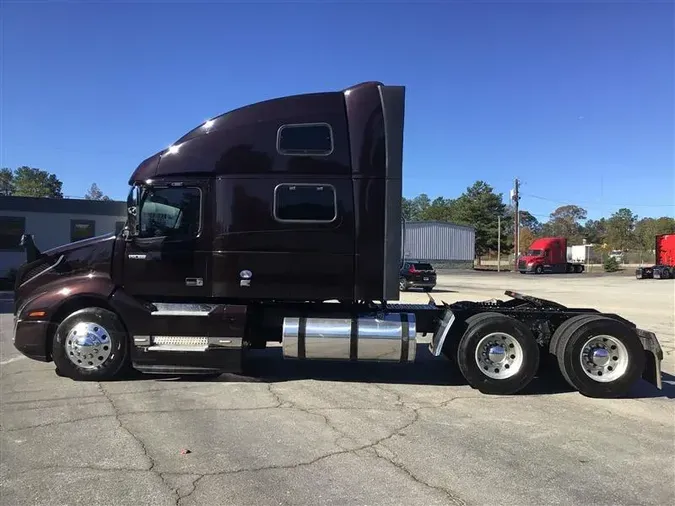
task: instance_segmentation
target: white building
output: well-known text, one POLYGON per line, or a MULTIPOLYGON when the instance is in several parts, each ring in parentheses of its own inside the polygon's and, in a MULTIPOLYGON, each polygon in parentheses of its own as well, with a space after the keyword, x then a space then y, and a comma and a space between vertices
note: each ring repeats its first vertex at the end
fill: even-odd
POLYGON ((42 251, 74 241, 121 230, 126 220, 126 203, 118 201, 102 201, 71 199, 60 199, 0 196, 0 277, 5 277, 12 268, 16 268, 25 262, 25 253, 20 246, 20 240, 23 233, 33 234, 36 246, 42 251))
POLYGON ((475 255, 475 229, 472 227, 437 221, 410 221, 405 223, 404 240, 404 255, 406 259, 422 260, 432 262, 466 263, 473 262, 475 255))

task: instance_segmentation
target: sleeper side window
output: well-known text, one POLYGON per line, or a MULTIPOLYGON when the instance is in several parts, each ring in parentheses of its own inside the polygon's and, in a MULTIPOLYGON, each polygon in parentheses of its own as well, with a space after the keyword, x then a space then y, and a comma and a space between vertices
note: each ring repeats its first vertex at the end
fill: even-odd
POLYGON ((310 222, 315 223, 322 222, 326 223, 334 221, 337 216, 336 190, 332 185, 322 184, 280 184, 275 188, 274 201, 274 216, 276 220, 284 222, 310 222))
POLYGON ((332 130, 329 124, 323 123, 311 123, 309 124, 302 124, 284 125, 279 128, 277 135, 277 149, 280 154, 302 156, 326 156, 331 154, 333 150, 333 139, 332 130))
POLYGON ((201 225, 201 189, 194 187, 152 187, 147 189, 142 197, 141 210, 139 216, 139 237, 195 237, 200 233, 201 225))

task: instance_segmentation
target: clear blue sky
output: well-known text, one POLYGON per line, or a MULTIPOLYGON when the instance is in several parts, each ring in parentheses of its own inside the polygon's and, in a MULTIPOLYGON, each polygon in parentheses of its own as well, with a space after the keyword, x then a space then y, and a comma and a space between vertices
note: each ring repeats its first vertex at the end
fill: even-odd
POLYGON ((559 204, 574 203, 586 207, 590 217, 600 217, 626 205, 640 216, 675 215, 673 2, 551 2, 435 3, 333 2, 240 3, 114 2, 6 2, 2 3, 2 127, 0 165, 13 168, 25 164, 54 172, 63 180, 65 195, 82 196, 93 181, 114 199, 126 197, 128 176, 142 159, 165 147, 205 119, 248 103, 286 94, 337 89, 370 79, 407 86, 404 170, 404 194, 455 197, 477 179, 486 180, 507 198, 515 176, 522 180, 522 207, 543 219, 559 204))

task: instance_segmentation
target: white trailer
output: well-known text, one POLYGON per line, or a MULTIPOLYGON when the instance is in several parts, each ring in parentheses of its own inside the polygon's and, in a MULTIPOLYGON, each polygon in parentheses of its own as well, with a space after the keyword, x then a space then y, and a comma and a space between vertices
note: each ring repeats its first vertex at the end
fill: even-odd
POLYGON ((570 262, 577 263, 586 264, 590 263, 592 248, 593 245, 589 244, 578 245, 568 246, 567 251, 567 261, 570 262))

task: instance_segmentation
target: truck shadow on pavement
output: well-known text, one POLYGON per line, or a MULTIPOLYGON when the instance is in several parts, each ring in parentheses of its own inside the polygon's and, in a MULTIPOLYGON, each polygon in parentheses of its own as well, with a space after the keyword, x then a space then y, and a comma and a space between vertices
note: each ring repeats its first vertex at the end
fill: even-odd
MULTIPOLYGON (((274 383, 307 380, 362 383, 378 383, 408 385, 468 386, 456 366, 444 357, 434 357, 428 353, 428 344, 417 344, 417 362, 412 364, 361 362, 342 362, 321 360, 301 361, 283 360, 280 347, 261 350, 250 350, 242 374, 225 373, 216 378, 200 379, 196 376, 156 375, 146 375, 138 373, 136 377, 140 380, 202 382, 261 382, 274 383)), ((547 358, 542 361, 539 374, 527 387, 517 395, 550 395, 574 392, 555 366, 547 358)), ((658 390, 644 380, 639 381, 626 398, 675 398, 675 377, 664 373, 662 391, 658 390)))

